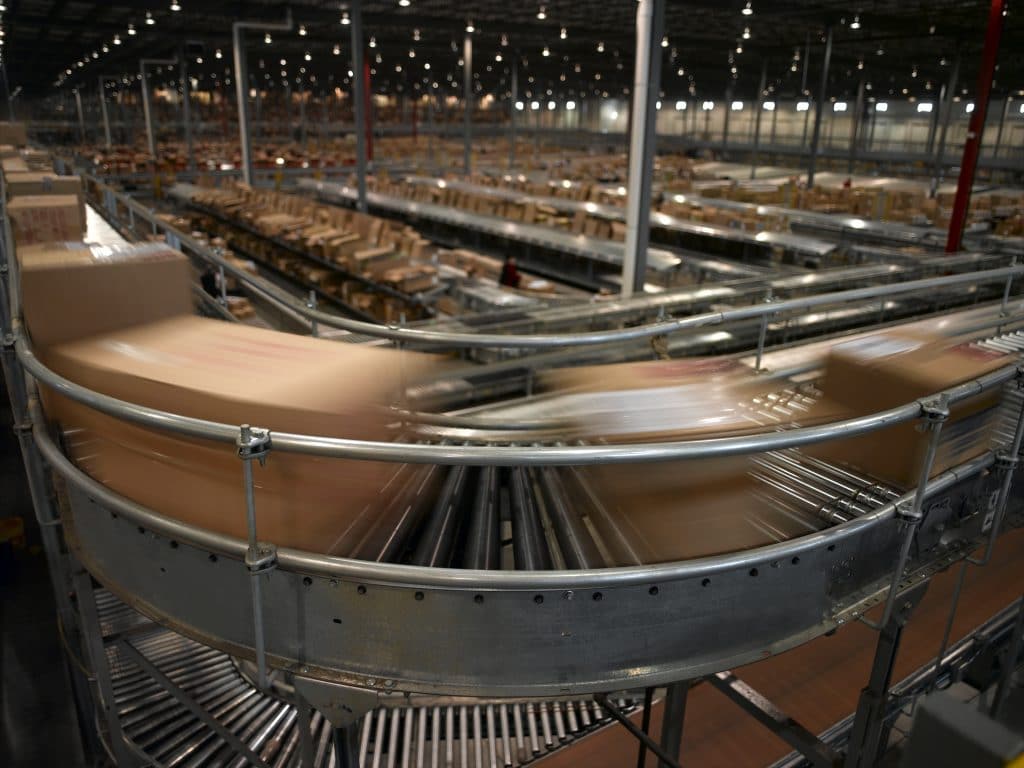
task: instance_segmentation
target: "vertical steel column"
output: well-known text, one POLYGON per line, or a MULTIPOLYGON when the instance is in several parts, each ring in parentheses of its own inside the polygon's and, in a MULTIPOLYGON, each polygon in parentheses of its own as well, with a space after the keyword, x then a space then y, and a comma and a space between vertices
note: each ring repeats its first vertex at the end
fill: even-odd
POLYGON ((991 0, 990 11, 978 79, 977 96, 964 147, 959 177, 945 250, 949 253, 959 251, 982 141, 999 46, 1004 24, 1007 0, 991 0))
POLYGON ((852 176, 856 159, 860 130, 860 124, 863 116, 865 96, 865 80, 861 76, 858 87, 854 111, 853 111, 850 134, 847 175, 852 176))
MULTIPOLYGON (((290 8, 286 13, 285 23, 235 22, 232 26, 232 36, 235 79, 243 180, 250 187, 254 182, 254 172, 251 145, 251 127, 248 106, 248 97, 249 85, 248 66, 245 49, 244 29, 254 29, 270 31, 288 31, 293 27, 290 8)), ((257 88, 257 99, 260 95, 259 86, 257 88)))
POLYGON ((721 150, 724 156, 727 149, 729 132, 730 120, 734 90, 731 81, 726 89, 724 99, 724 108, 722 145, 721 150))
POLYGON ((80 88, 76 88, 74 91, 79 128, 81 140, 83 144, 86 142, 86 132, 83 107, 80 88))
POLYGON ((766 58, 762 64, 762 69, 757 96, 755 119, 752 157, 750 175, 750 179, 754 179, 756 175, 760 138, 762 113, 766 87, 767 69, 768 63, 766 58))
POLYGON ((183 45, 179 52, 179 58, 180 66, 179 75, 182 85, 182 114, 186 146, 188 170, 194 172, 196 168, 193 141, 193 134, 191 116, 191 84, 188 69, 187 53, 183 45))
POLYGON ((98 79, 99 87, 99 94, 104 131, 105 143, 107 150, 112 147, 111 131, 105 89, 106 77, 101 75, 98 79))
POLYGON ((272 544, 263 544, 258 541, 255 504, 255 488, 252 465, 253 459, 263 465, 270 445, 270 437, 268 431, 255 429, 242 424, 237 444, 239 457, 242 461, 248 536, 248 544, 245 561, 250 577, 254 647, 257 669, 257 685, 262 690, 266 690, 268 683, 262 597, 262 575, 276 566, 276 547, 272 544))
POLYGON ((463 173, 468 178, 471 174, 471 144, 473 97, 473 50, 472 33, 467 30, 464 39, 463 67, 464 104, 463 173))
POLYGON ((140 66, 141 90, 147 138, 147 144, 151 158, 155 164, 157 158, 156 151, 156 145, 151 113, 150 94, 145 60, 140 60, 140 66))
POLYGON ((356 140, 357 209, 363 212, 367 211, 366 192, 366 171, 367 163, 366 130, 367 123, 365 83, 363 75, 364 63, 362 24, 362 0, 355 0, 350 8, 352 59, 353 100, 356 140))
MULTIPOLYGON (((254 171, 251 146, 251 127, 249 115, 248 102, 249 79, 247 58, 244 46, 245 42, 244 27, 236 22, 233 26, 233 45, 234 69, 241 154, 242 177, 245 184, 251 186, 254 180, 254 171)), ((257 95, 261 84, 257 84, 257 95)))
POLYGON ((934 167, 932 187, 932 193, 935 194, 943 173, 944 158, 948 131, 954 108, 954 97, 957 90, 961 56, 958 54, 955 59, 948 84, 946 87, 944 103, 939 105, 943 111, 941 127, 937 146, 934 153, 934 167))
POLYGON ((1012 99, 1008 94, 1004 99, 999 123, 997 129, 996 137, 993 149, 992 158, 996 159, 1002 146, 1002 142, 1004 131, 1004 127, 1007 119, 1012 99))
MULTIPOLYGON (((664 707, 660 744, 668 756, 672 757, 675 763, 679 763, 679 758, 685 715, 686 705, 690 683, 688 680, 667 685, 664 707)), ((670 768, 671 763, 659 762, 659 768, 670 768)))
POLYGON ((623 255, 622 296, 627 298, 635 293, 642 293, 645 281, 650 230, 651 188, 656 137, 656 105, 660 88, 661 52, 660 43, 664 21, 664 0, 638 0, 636 18, 636 54, 631 117, 629 161, 626 207, 626 231, 623 255))
POLYGON ((831 25, 827 29, 826 42, 823 61, 821 82, 819 92, 819 97, 815 106, 815 116, 808 170, 807 188, 812 190, 814 183, 814 177, 820 138, 821 125, 824 107, 827 96, 828 79, 832 48, 833 32, 831 25))
MULTIPOLYGON (((335 764, 338 768, 359 768, 359 744, 358 733, 355 725, 333 728, 333 743, 336 757, 335 764)), ((398 723, 392 722, 393 727, 398 723)))
POLYGON ((512 61, 511 70, 510 129, 509 170, 511 171, 515 168, 516 158, 516 105, 518 98, 518 55, 514 55, 512 61))

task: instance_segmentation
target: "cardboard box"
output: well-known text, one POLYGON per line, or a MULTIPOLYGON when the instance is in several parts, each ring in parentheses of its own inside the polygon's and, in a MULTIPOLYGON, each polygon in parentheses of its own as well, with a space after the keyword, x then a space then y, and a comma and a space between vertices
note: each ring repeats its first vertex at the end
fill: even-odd
POLYGON ((35 345, 41 349, 96 334, 192 312, 190 265, 186 257, 164 245, 127 246, 123 248, 88 246, 79 242, 44 244, 18 248, 23 312, 27 328, 35 345))
MULTIPOLYGON (((1010 356, 965 342, 956 343, 938 337, 895 331, 865 337, 833 347, 827 359, 822 387, 825 399, 814 406, 806 417, 808 422, 837 420, 870 414, 906 404, 1011 364, 1010 356)), ((821 458, 851 465, 871 476, 905 488, 917 486, 927 440, 914 423, 906 423, 853 438, 822 443, 804 450, 821 458)), ((989 449, 1002 391, 996 388, 953 405, 940 434, 940 442, 930 476, 935 476, 989 449)))
POLYGON ((13 172, 5 175, 6 186, 9 198, 30 195, 75 195, 79 200, 82 210, 83 222, 85 219, 85 209, 84 192, 81 176, 60 176, 51 172, 13 172))
POLYGON ((26 127, 24 123, 16 122, 0 122, 0 145, 24 146, 28 143, 26 127))
MULTIPOLYGON (((202 318, 181 316, 52 347, 45 356, 51 368, 78 383, 111 396, 166 411, 231 424, 248 423, 271 430, 356 439, 387 440, 393 436, 389 406, 396 402, 401 381, 412 381, 431 365, 427 356, 336 343, 202 318)), ((183 522, 243 539, 248 534, 240 463, 235 446, 182 437, 129 424, 86 408, 49 392, 46 398, 47 413, 68 432, 70 456, 88 473, 118 493, 183 522)), ((348 554, 380 511, 372 504, 398 466, 381 463, 337 460, 271 451, 265 467, 254 466, 257 527, 260 540, 313 552, 348 554)))
POLYGON ((29 172, 30 168, 25 160, 19 156, 11 157, 0 160, 0 166, 5 174, 17 172, 29 172))
POLYGON ((7 212, 11 221, 14 238, 17 245, 21 246, 37 243, 72 241, 80 240, 85 233, 85 217, 79 198, 73 195, 25 195, 13 199, 7 203, 7 212))

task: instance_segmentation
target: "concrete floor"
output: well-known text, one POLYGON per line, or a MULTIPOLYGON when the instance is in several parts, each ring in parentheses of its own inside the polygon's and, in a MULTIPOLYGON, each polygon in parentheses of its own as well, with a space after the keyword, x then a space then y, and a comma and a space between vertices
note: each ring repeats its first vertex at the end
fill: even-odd
POLYGON ((55 606, 44 556, 38 548, 38 536, 32 528, 33 515, 17 439, 12 430, 8 395, 0 377, 0 500, 0 516, 21 515, 26 521, 28 548, 18 551, 0 572, 0 767, 9 768, 56 766, 75 768, 88 765, 84 758, 66 665, 58 633, 55 606))

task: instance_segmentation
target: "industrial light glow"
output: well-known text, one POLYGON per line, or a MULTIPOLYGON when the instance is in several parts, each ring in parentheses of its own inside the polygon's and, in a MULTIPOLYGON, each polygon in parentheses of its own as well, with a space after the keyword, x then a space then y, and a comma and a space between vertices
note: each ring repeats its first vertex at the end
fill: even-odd
POLYGON ((145 18, 145 25, 155 25, 155 21, 153 17, 152 18, 152 13, 147 11, 145 18))
POLYGON ((930 102, 920 102, 917 106, 917 113, 931 113, 933 110, 933 104, 930 102))
POLYGON ((347 25, 351 24, 348 12, 343 12, 342 18, 340 20, 341 25, 347 25))
POLYGON ((714 109, 714 101, 704 101, 702 104, 702 111, 710 111, 714 109))
POLYGON ((973 112, 975 108, 975 104, 972 102, 968 102, 965 107, 965 112, 969 114, 973 112))
POLYGON ((571 100, 567 101, 565 107, 567 111, 574 111, 576 108, 576 102, 571 100))
POLYGON ((532 101, 530 105, 531 109, 531 110, 536 111, 540 109, 540 103, 537 101, 532 101))
POLYGON ((745 16, 751 16, 754 12, 752 8, 752 2, 747 2, 741 12, 745 16))
POLYGON ((888 111, 888 106, 887 102, 877 102, 875 105, 875 111, 884 113, 888 111))
POLYGON ((524 103, 521 101, 516 101, 515 104, 515 109, 518 111, 523 111, 524 107, 524 103))
POLYGON ((810 106, 809 102, 805 101, 799 101, 796 106, 796 112, 804 112, 808 111, 810 106))
POLYGON ((841 112, 846 112, 848 107, 847 103, 843 101, 838 101, 834 103, 833 108, 834 112, 840 113, 841 112))
POLYGON ((179 12, 182 8, 180 4, 177 0, 172 0, 170 7, 171 12, 179 12))
POLYGON ((850 24, 850 29, 854 30, 858 30, 861 28, 861 24, 859 20, 859 15, 856 15, 850 24))
POLYGON ((552 100, 548 102, 547 107, 549 111, 552 111, 556 109, 556 102, 552 100))
POLYGON ((731 111, 741 111, 744 105, 742 101, 737 100, 731 103, 731 111))
POLYGON ((765 101, 763 104, 763 109, 766 111, 775 111, 776 107, 776 103, 773 101, 765 101))
POLYGON ((675 107, 677 111, 685 111, 687 108, 687 101, 676 101, 675 107))

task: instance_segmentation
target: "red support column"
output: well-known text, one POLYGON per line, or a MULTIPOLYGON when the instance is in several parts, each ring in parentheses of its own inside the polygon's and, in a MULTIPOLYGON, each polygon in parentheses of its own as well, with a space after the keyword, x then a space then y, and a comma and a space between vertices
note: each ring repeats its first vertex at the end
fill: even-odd
POLYGON ((982 56, 975 107, 970 123, 964 148, 955 200, 945 249, 948 254, 960 250, 965 222, 984 130, 991 89, 1008 0, 992 0, 982 56))
POLYGON ((371 80, 371 67, 368 59, 366 59, 364 65, 364 103, 366 127, 367 162, 372 163, 374 157, 373 144, 373 131, 372 127, 373 121, 372 111, 371 80))

